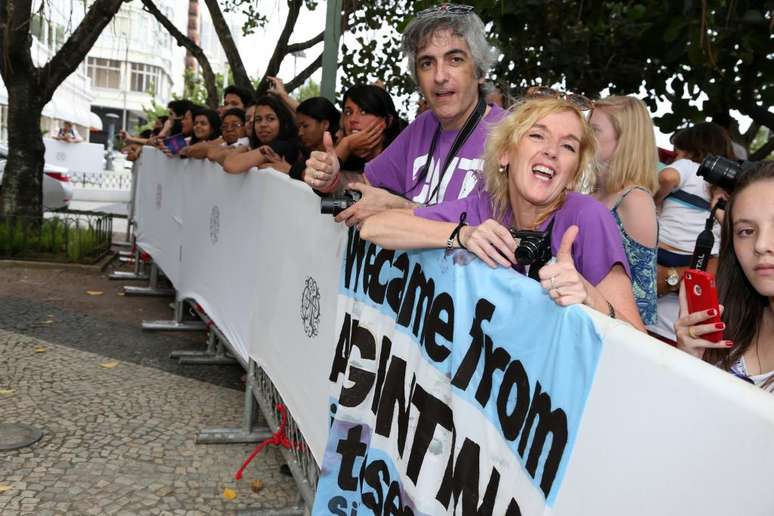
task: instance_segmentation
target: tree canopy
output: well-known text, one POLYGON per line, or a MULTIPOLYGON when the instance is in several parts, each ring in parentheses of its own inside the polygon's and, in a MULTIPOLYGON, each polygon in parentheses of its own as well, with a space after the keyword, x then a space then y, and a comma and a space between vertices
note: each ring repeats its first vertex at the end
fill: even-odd
MULTIPOLYGON (((774 102, 774 60, 770 57, 774 43, 774 2, 770 0, 661 0, 622 1, 580 0, 523 0, 518 2, 478 1, 469 2, 487 25, 489 39, 503 54, 490 77, 518 95, 528 86, 538 84, 562 84, 565 88, 594 98, 607 90, 612 94, 637 94, 644 89, 649 107, 655 112, 657 101, 671 101, 671 112, 655 119, 656 126, 667 133, 687 124, 735 110, 753 120, 749 130, 736 138, 749 146, 762 126, 768 127, 772 135, 758 154, 759 158, 774 150, 774 114, 769 108, 774 102)), ((379 76, 391 87, 409 93, 413 88, 408 77, 399 74, 400 53, 399 33, 414 14, 435 2, 394 2, 373 2, 355 12, 354 35, 358 44, 343 50, 342 65, 345 85, 379 76), (386 26, 396 27, 396 31, 377 40, 371 38, 373 31, 386 26)))

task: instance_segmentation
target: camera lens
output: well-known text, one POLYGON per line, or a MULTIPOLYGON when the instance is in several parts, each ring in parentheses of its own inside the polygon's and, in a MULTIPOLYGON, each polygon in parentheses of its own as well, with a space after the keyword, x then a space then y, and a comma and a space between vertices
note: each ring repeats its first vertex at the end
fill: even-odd
POLYGON ((709 183, 722 188, 728 192, 733 192, 736 182, 736 175, 740 172, 741 168, 740 164, 725 157, 709 155, 703 161, 696 174, 709 183))
POLYGON ((539 252, 538 246, 533 242, 523 238, 521 242, 517 248, 515 253, 517 261, 521 266, 529 265, 535 262, 539 252))

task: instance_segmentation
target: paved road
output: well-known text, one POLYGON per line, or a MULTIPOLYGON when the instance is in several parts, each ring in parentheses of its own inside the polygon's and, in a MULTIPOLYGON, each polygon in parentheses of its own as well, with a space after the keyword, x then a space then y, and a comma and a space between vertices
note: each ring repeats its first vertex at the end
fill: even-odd
POLYGON ((32 424, 45 430, 44 438, 32 447, 0 453, 0 515, 160 514, 229 514, 248 509, 260 512, 296 505, 298 496, 293 480, 280 473, 281 455, 274 449, 265 450, 250 466, 243 481, 235 482, 232 476, 254 445, 194 445, 195 436, 202 427, 238 427, 243 403, 239 367, 181 366, 167 357, 170 350, 203 348, 202 335, 145 333, 138 328, 142 318, 170 318, 169 300, 127 298, 120 296, 120 284, 111 283, 97 272, 56 269, 0 268, 0 421, 32 424), (253 478, 263 480, 264 488, 254 494, 248 484, 253 478), (226 487, 237 490, 237 499, 228 502, 222 494, 226 487), (118 361, 112 369, 101 366, 118 361))

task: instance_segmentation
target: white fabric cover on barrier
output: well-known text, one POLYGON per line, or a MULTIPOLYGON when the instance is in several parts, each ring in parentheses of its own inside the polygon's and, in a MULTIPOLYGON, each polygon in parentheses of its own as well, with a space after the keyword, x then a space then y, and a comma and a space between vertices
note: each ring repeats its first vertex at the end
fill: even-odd
POLYGON ((46 163, 68 168, 72 172, 83 172, 98 173, 103 171, 104 146, 100 144, 84 142, 74 143, 69 143, 49 138, 44 138, 45 152, 45 159, 46 163))
MULTIPOLYGON (((234 176, 225 175, 217 165, 193 160, 168 159, 154 149, 146 148, 138 165, 137 217, 139 246, 150 253, 184 297, 191 297, 201 304, 238 351, 250 355, 265 369, 285 400, 320 465, 328 432, 331 395, 328 378, 339 329, 335 309, 339 293, 339 271, 347 232, 319 213, 319 199, 305 185, 269 170, 234 176)), ((774 515, 774 491, 768 483, 768 467, 774 460, 774 398, 756 388, 612 320, 588 311, 603 340, 601 353, 562 486, 552 508, 523 514, 591 515, 774 515)))

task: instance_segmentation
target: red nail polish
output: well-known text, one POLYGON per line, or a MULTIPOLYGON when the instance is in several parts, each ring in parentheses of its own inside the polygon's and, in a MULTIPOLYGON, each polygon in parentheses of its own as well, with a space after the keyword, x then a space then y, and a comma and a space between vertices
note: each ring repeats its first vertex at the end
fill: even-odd
POLYGON ((734 343, 730 340, 725 342, 726 347, 731 348, 729 347, 733 347, 734 343))
POLYGON ((707 315, 711 317, 716 315, 717 312, 716 309, 710 309, 707 311, 707 315))
POLYGON ((723 330, 725 328, 725 324, 723 323, 716 323, 715 326, 715 328, 719 330, 723 330))

